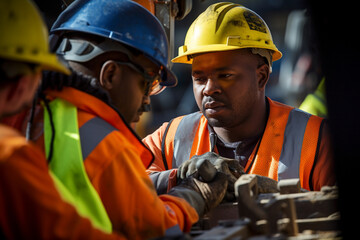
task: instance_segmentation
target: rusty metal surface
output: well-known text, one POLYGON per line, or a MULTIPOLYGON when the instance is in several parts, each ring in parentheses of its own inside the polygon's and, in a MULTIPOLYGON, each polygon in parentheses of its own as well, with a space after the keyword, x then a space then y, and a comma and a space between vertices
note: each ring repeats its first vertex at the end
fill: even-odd
POLYGON ((238 202, 221 204, 205 216, 194 229, 196 233, 193 235, 196 240, 206 239, 326 239, 341 239, 341 234, 339 230, 339 225, 340 217, 338 211, 338 191, 337 187, 323 187, 321 191, 305 191, 300 187, 300 183, 298 179, 292 179, 279 181, 278 186, 279 193, 259 193, 257 175, 242 175, 235 184, 235 192, 238 202))

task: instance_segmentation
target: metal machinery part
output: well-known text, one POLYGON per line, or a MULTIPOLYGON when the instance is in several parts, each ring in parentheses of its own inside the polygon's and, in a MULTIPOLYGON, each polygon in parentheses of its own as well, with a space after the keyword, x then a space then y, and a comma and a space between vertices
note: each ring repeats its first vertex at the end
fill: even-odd
POLYGON ((133 0, 146 8, 156 16, 162 24, 164 28, 167 35, 170 47, 169 52, 170 50, 170 59, 174 58, 175 54, 174 47, 174 38, 175 20, 180 20, 184 18, 191 10, 192 6, 192 0, 133 0))
POLYGON ((299 179, 294 179, 282 180, 278 182, 279 193, 268 193, 258 194, 257 175, 244 175, 239 178, 235 184, 235 193, 238 201, 234 203, 225 203, 221 204, 202 219, 194 227, 191 232, 191 236, 197 240, 212 240, 241 239, 300 239, 341 239, 341 234, 339 225, 340 219, 338 211, 338 190, 336 186, 332 187, 324 187, 319 191, 308 191, 301 189, 299 179))

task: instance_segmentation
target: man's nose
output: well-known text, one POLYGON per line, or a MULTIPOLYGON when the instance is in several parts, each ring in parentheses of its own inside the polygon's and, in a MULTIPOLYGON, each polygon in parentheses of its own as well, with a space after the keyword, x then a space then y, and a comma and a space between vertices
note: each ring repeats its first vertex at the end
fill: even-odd
POLYGON ((150 106, 151 101, 150 96, 146 95, 144 95, 142 105, 142 109, 143 107, 144 112, 147 112, 151 111, 151 104, 150 106))
POLYGON ((203 94, 207 96, 213 95, 215 93, 221 93, 221 87, 216 79, 208 77, 207 82, 206 81, 205 87, 203 91, 203 94))

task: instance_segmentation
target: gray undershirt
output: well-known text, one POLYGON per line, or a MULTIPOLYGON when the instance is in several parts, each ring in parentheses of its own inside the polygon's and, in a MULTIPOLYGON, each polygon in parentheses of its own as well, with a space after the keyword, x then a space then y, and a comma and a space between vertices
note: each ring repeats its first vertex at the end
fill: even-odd
POLYGON ((245 139, 241 141, 235 142, 227 142, 222 139, 217 135, 216 134, 212 128, 210 127, 210 131, 216 135, 216 146, 220 156, 227 157, 225 158, 237 159, 242 166, 245 167, 249 158, 255 147, 260 137, 261 136, 257 136, 253 138, 245 139))

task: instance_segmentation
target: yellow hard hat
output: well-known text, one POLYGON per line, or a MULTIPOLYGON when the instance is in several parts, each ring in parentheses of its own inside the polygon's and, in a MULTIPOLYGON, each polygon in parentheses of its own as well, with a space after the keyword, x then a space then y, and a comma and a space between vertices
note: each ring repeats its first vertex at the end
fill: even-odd
POLYGON ((39 64, 42 69, 58 71, 66 74, 70 74, 70 71, 57 59, 56 55, 49 51, 48 38, 48 34, 46 26, 41 17, 36 5, 29 0, 1 0, 0 3, 0 58, 29 63, 39 64))
POLYGON ((193 22, 188 31, 186 36, 184 45, 179 48, 178 56, 171 61, 174 62, 191 64, 192 60, 191 55, 208 52, 234 50, 245 48, 254 48, 267 49, 272 51, 272 62, 281 58, 282 54, 274 45, 270 31, 264 20, 261 17, 251 10, 238 4, 227 2, 219 2, 211 5, 193 22))

